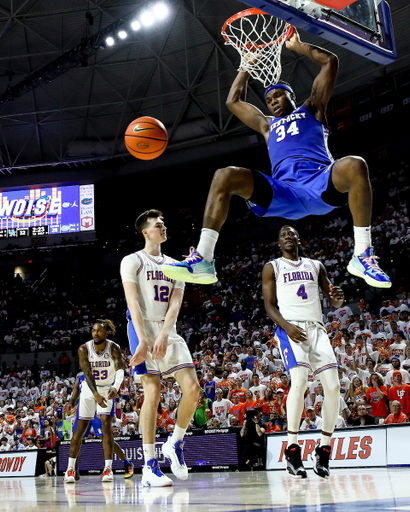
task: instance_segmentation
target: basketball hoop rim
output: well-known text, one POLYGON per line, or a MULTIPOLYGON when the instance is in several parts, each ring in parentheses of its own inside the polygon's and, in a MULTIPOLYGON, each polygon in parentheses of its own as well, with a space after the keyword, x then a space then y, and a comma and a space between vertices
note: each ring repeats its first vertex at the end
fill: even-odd
MULTIPOLYGON (((271 16, 270 14, 256 8, 250 8, 239 12, 230 17, 224 24, 222 28, 221 33, 225 40, 227 45, 231 43, 225 32, 228 25, 239 19, 252 15, 264 15, 271 16)), ((277 39, 273 40, 269 43, 262 44, 258 45, 254 45, 254 49, 264 48, 268 46, 272 46, 274 44, 280 44, 289 39, 293 34, 295 30, 292 25, 288 24, 287 32, 277 39)))

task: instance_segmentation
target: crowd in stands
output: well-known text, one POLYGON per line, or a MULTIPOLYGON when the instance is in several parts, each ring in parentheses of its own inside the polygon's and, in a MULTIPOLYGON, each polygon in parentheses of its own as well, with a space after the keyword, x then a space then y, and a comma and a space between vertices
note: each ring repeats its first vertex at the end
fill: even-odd
MULTIPOLYGON (((375 202, 373 241, 383 269, 390 273, 394 284, 383 296, 372 292, 359 280, 347 273, 346 266, 353 250, 352 229, 345 210, 302 225, 301 242, 309 257, 323 261, 332 281, 344 289, 346 304, 335 311, 321 298, 325 313, 323 321, 340 365, 339 376, 341 388, 338 427, 407 422, 410 415, 410 299, 406 293, 408 278, 403 270, 410 243, 409 205, 403 192, 410 187, 399 172, 397 187, 389 189, 383 201, 375 202)), ((90 339, 91 324, 98 318, 110 318, 116 326, 118 334, 112 339, 121 345, 127 362, 131 357, 127 345, 124 295, 117 268, 115 273, 87 278, 87 274, 79 272, 71 276, 53 276, 33 290, 32 282, 2 277, 0 281, 0 335, 3 341, 2 352, 17 355, 15 364, 8 367, 4 363, 0 373, 0 451, 54 446, 58 438, 70 437, 69 428, 76 411, 68 405, 77 372, 76 352, 79 345, 90 339), (46 350, 61 354, 57 365, 50 360, 44 367, 37 363, 38 353, 46 350), (33 365, 19 367, 17 356, 25 351, 33 354, 33 365)), ((187 286, 177 327, 191 350, 201 388, 197 409, 190 428, 218 429, 228 427, 244 428, 246 418, 255 417, 264 433, 286 431, 286 402, 291 384, 290 376, 285 370, 274 334, 274 327, 264 311, 261 287, 261 273, 265 263, 280 255, 275 235, 270 234, 244 243, 238 234, 239 243, 218 253, 218 283, 212 286, 187 286)), ((131 435, 139 432, 139 416, 144 397, 142 386, 133 383, 128 368, 120 396, 116 400, 114 432, 118 435, 131 435)), ((158 413, 158 432, 172 432, 182 392, 173 378, 164 381, 158 413)), ((306 390, 304 411, 301 420, 301 429, 320 429, 323 389, 319 381, 312 380, 306 390)), ((247 213, 235 221, 240 232, 252 231, 253 214, 247 213)))

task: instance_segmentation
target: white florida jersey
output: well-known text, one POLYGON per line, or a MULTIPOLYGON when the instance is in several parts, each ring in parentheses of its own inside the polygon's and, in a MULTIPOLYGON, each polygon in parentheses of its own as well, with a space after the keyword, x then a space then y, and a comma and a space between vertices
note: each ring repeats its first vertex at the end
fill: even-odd
MULTIPOLYGON (((95 381, 97 386, 111 386, 115 379, 115 375, 116 371, 111 351, 114 344, 120 349, 120 347, 112 341, 108 340, 104 351, 98 354, 95 350, 94 345, 94 341, 90 340, 85 344, 87 348, 88 357, 95 381)), ((86 382, 82 384, 88 386, 86 382)))
POLYGON ((170 279, 163 274, 160 267, 165 263, 173 263, 177 261, 165 255, 155 256, 149 255, 144 250, 140 250, 123 258, 120 270, 122 282, 131 282, 137 285, 138 296, 142 315, 145 320, 157 322, 164 320, 169 306, 169 299, 174 288, 176 288, 184 290, 184 283, 170 279))
POLYGON ((298 262, 286 259, 282 257, 271 261, 275 273, 276 283, 276 292, 279 311, 285 320, 323 322, 319 291, 319 280, 320 262, 306 258, 300 258, 298 262))

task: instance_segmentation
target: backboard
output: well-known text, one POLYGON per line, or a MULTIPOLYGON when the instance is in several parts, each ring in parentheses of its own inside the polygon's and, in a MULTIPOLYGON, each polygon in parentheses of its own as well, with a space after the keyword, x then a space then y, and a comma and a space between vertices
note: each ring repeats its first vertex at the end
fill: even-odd
POLYGON ((246 0, 246 3, 286 21, 299 29, 312 33, 330 41, 378 63, 387 65, 397 58, 390 8, 385 0, 358 0, 342 10, 331 9, 310 0, 246 0))

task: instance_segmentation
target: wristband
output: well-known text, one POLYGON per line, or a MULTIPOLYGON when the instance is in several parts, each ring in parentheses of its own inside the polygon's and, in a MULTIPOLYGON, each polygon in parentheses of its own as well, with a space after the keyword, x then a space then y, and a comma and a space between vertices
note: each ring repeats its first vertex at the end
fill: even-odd
POLYGON ((118 391, 123 381, 124 377, 124 370, 122 369, 120 369, 116 371, 115 375, 115 379, 113 384, 112 387, 114 387, 118 393, 118 391))

